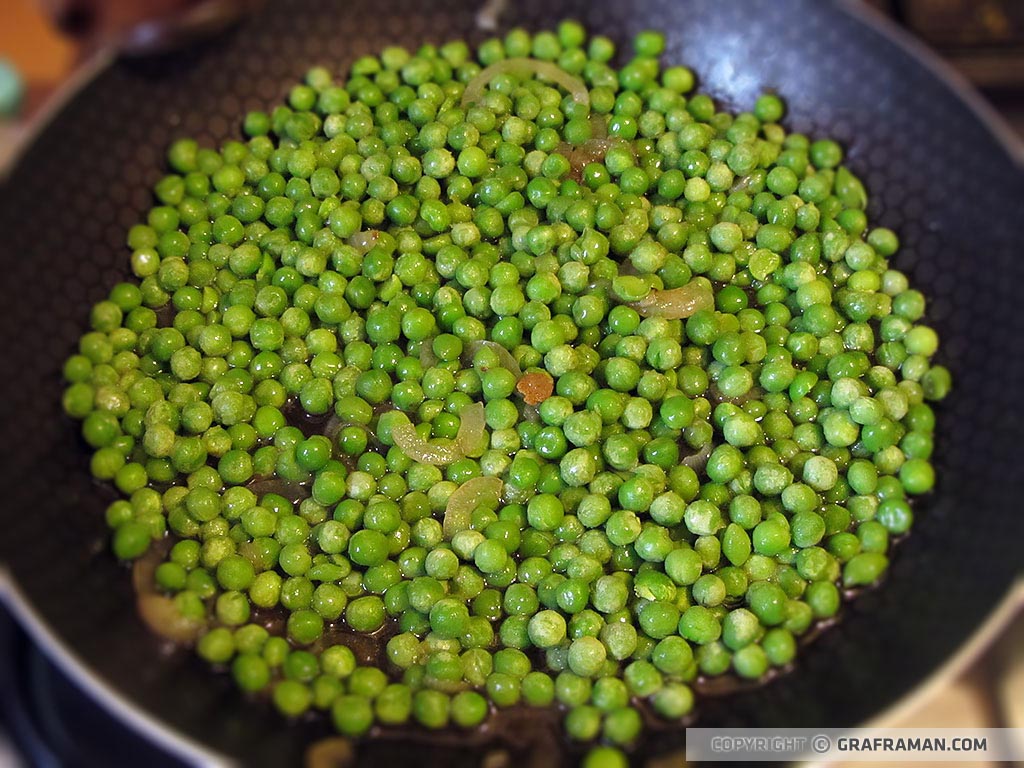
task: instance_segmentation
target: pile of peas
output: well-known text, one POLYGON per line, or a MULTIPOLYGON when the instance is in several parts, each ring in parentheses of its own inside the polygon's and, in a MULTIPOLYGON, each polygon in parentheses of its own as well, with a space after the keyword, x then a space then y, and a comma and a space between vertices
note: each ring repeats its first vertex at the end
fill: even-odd
POLYGON ((720 111, 683 66, 660 69, 661 34, 642 32, 627 65, 612 69, 613 43, 569 21, 534 36, 519 28, 482 44, 474 57, 464 42, 385 50, 355 61, 342 85, 318 67, 288 93, 287 106, 245 116, 246 142, 228 141, 217 151, 180 139, 168 151, 172 172, 155 185, 156 206, 127 235, 135 281, 118 284, 91 311, 91 327, 66 365, 65 412, 81 422, 93 474, 122 492, 106 513, 118 559, 138 559, 160 540, 168 552, 155 571, 155 589, 195 628, 198 655, 230 672, 244 692, 267 691, 285 716, 325 709, 346 737, 413 720, 430 729, 479 726, 495 708, 560 706, 569 738, 597 742, 584 760, 588 768, 615 768, 641 733, 640 705, 671 721, 690 713, 697 676, 759 677, 794 660, 799 635, 840 610, 841 589, 873 584, 886 571, 889 543, 912 525, 910 497, 932 489, 933 408, 951 387, 949 371, 931 363, 939 339, 923 320, 925 300, 889 262, 899 247, 894 232, 868 226, 864 186, 845 166, 840 145, 783 130, 784 103, 769 93, 740 115, 720 111), (410 420, 424 440, 451 442, 472 402, 485 404, 487 450, 442 466, 413 461, 393 445, 391 428, 410 420), (461 104, 464 88, 483 68, 508 56, 551 61, 587 85, 589 105, 515 67, 492 78, 478 103, 461 104), (682 319, 640 315, 632 303, 698 277, 712 281, 715 306, 682 319), (470 525, 446 539, 441 522, 448 498, 459 485, 481 475, 503 480, 502 500, 473 510, 470 525), (466 345, 483 339, 505 347, 525 372, 547 372, 554 392, 535 408, 524 405, 515 375, 486 344, 467 356, 466 345), (387 667, 365 666, 331 631, 336 626, 379 637, 387 667), (566 148, 592 140, 596 127, 609 138, 602 158, 573 169, 566 148), (337 432, 308 436, 286 418, 290 408, 335 420, 337 432), (256 619, 275 609, 288 618, 280 635, 256 619), (258 491, 271 478, 296 494, 258 491))

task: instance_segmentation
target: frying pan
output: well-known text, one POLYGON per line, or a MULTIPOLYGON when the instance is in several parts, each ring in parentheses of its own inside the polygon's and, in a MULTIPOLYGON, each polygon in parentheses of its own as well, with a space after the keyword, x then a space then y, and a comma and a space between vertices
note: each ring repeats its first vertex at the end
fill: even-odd
MULTIPOLYGON (((517 25, 540 30, 570 15, 623 44, 644 27, 662 29, 669 40, 663 61, 692 65, 703 89, 732 109, 749 108, 762 89, 775 89, 787 99, 789 129, 840 140, 871 195, 870 218, 899 232, 903 246, 895 262, 930 299, 928 318, 942 336, 941 360, 954 372, 955 390, 939 409, 938 489, 918 507, 913 534, 897 548, 886 583, 845 606, 840 624, 803 651, 794 670, 764 686, 698 701, 700 725, 839 726, 861 723, 916 688, 981 626, 1021 572, 1024 523, 1020 454, 1024 263, 1020 251, 1024 222, 1024 153, 979 99, 921 48, 857 6, 804 0, 692 1, 519 0, 506 9, 498 31, 517 25)), ((151 205, 150 186, 164 174, 163 149, 175 136, 190 135, 209 145, 237 136, 244 112, 278 103, 309 66, 322 62, 339 72, 356 57, 385 47, 485 36, 475 23, 476 4, 456 0, 279 0, 217 39, 153 59, 111 62, 72 97, 23 153, 0 194, 0 248, 4 326, 0 538, 5 598, 59 662, 108 706, 162 744, 198 762, 234 757, 248 765, 298 765, 305 744, 330 731, 323 719, 286 726, 266 702, 245 702, 225 675, 215 675, 188 652, 167 652, 135 617, 129 573, 110 556, 102 513, 112 493, 89 479, 87 452, 73 423, 59 415, 61 365, 87 323, 89 307, 129 273, 124 233, 151 205)), ((417 748, 418 763, 478 764, 479 747, 417 748)), ((409 744, 384 740, 361 746, 360 755, 376 765, 400 757, 409 744)), ((681 727, 655 733, 643 743, 652 753, 682 742, 681 727)), ((530 727, 514 735, 520 748, 532 741, 530 727)))

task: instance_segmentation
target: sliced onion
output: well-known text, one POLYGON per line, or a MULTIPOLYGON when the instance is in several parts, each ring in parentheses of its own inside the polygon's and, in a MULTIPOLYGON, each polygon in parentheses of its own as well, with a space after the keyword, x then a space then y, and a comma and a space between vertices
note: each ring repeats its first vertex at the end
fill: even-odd
POLYGON ((563 155, 570 163, 570 176, 576 180, 580 180, 584 168, 590 163, 603 161, 609 149, 615 146, 623 146, 630 147, 629 143, 622 139, 616 138, 600 137, 602 138, 592 138, 577 146, 563 143, 558 146, 555 151, 563 155))
POLYGON ((486 422, 484 405, 478 401, 465 407, 459 412, 460 424, 456 437, 457 445, 467 457, 480 457, 488 447, 488 440, 485 428, 486 422))
POLYGON ((351 741, 342 737, 330 737, 314 742, 305 752, 305 768, 347 768, 354 763, 355 753, 351 741))
POLYGON ((324 425, 322 429, 323 434, 328 437, 331 441, 333 443, 338 433, 342 427, 342 420, 334 413, 332 413, 324 425))
POLYGON ((522 396, 526 404, 530 406, 537 406, 552 395, 554 388, 554 381, 551 375, 544 371, 534 371, 526 374, 520 378, 515 388, 522 396))
POLYGON ((510 58, 496 63, 485 68, 466 85, 461 101, 461 106, 465 107, 480 100, 488 83, 497 76, 509 72, 528 71, 554 82, 570 93, 575 102, 589 107, 590 103, 589 93, 583 81, 569 74, 556 64, 525 58, 510 58))
POLYGON ((135 560, 132 566, 132 584, 137 595, 151 594, 155 592, 155 571, 166 553, 166 548, 151 545, 145 554, 135 560))
POLYGON ((395 444, 410 458, 418 462, 435 465, 445 465, 450 464, 464 457, 464 454, 455 441, 439 441, 429 442, 420 437, 411 422, 406 421, 392 427, 391 434, 395 444))
POLYGON ((748 188, 752 182, 754 177, 748 174, 737 179, 730 188, 730 192, 737 192, 742 191, 748 188))
POLYGON ((380 235, 380 230, 369 230, 356 232, 348 238, 348 244, 355 248, 362 254, 368 252, 371 248, 375 246, 380 235))
POLYGON ((349 420, 342 420, 336 414, 332 414, 323 427, 322 433, 329 438, 333 442, 341 430, 348 427, 357 427, 363 430, 372 438, 376 438, 376 434, 370 426, 362 423, 349 420))
POLYGON ((640 274, 635 265, 629 258, 618 264, 617 272, 619 276, 630 275, 635 276, 640 274))
POLYGON ((698 472, 702 471, 705 467, 713 447, 711 442, 708 442, 696 453, 685 456, 681 458, 681 463, 693 469, 698 472))
POLYGON ((531 490, 518 488, 509 483, 505 483, 503 489, 501 504, 526 504, 532 496, 531 490))
POLYGON ((283 497, 294 503, 301 501, 311 495, 311 489, 307 486, 297 482, 284 480, 275 474, 268 477, 255 477, 244 485, 260 499, 268 494, 275 494, 283 497))
POLYGON ((419 353, 419 359, 424 368, 429 368, 433 367, 439 362, 433 350, 433 339, 427 339, 421 342, 419 353))
POLYGON ((541 419, 538 406, 535 405, 525 404, 522 410, 522 415, 524 420, 531 423, 540 423, 541 419))
POLYGON ((167 639, 177 642, 184 643, 196 640, 205 627, 205 623, 183 616, 173 599, 162 595, 150 593, 139 595, 137 602, 137 608, 140 616, 149 628, 155 633, 167 639))
POLYGON ((522 374, 521 369, 517 362, 510 352, 503 346, 495 342, 487 340, 474 340, 467 343, 465 347, 465 353, 469 362, 479 349, 485 348, 493 350, 497 355, 502 367, 511 371, 518 379, 522 374))
POLYGON ((457 488, 448 499, 443 520, 443 535, 449 539, 457 533, 470 527, 472 512, 482 505, 489 504, 496 509, 500 501, 504 484, 499 478, 490 476, 473 477, 457 488))
POLYGON ((742 395, 738 396, 728 396, 721 392, 721 390, 713 383, 708 390, 709 399, 716 404, 728 402, 737 405, 742 405, 751 400, 760 399, 764 394, 763 390, 759 387, 755 386, 742 395))
POLYGON ((507 0, 486 0, 476 14, 476 24, 479 29, 489 32, 492 32, 498 28, 500 17, 503 13, 507 4, 507 0))
POLYGON ((643 299, 629 304, 641 315, 645 317, 655 316, 670 319, 680 319, 689 317, 703 309, 714 309, 713 289, 709 281, 704 278, 697 278, 681 287, 667 290, 653 291, 643 299))

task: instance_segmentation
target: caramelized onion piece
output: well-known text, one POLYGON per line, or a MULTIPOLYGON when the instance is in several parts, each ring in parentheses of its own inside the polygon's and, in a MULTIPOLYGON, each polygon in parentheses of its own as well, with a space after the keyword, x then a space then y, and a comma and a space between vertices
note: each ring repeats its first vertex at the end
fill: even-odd
POLYGON ((509 72, 514 73, 524 71, 531 72, 555 83, 567 91, 578 104, 589 106, 590 100, 588 91, 583 81, 571 75, 554 63, 525 58, 510 58, 496 63, 485 68, 466 85, 461 101, 461 106, 465 107, 480 100, 488 83, 497 76, 509 72))
POLYGON ((552 395, 554 387, 554 381, 550 374, 542 371, 528 373, 522 376, 516 384, 516 388, 520 393, 527 404, 531 406, 538 405, 552 395))
POLYGON ((475 457, 481 456, 488 447, 488 440, 485 428, 486 422, 484 405, 479 402, 475 402, 463 408, 459 413, 460 424, 456 437, 457 446, 466 456, 475 457))
POLYGON ((457 533, 470 527, 472 512, 479 507, 486 504, 496 509, 500 502, 503 487, 503 483, 499 478, 490 476, 473 477, 464 483, 452 493, 447 502, 443 522, 443 534, 448 540, 457 533))
POLYGON ((465 455, 454 441, 441 441, 429 442, 420 437, 411 422, 406 421, 391 428, 391 434, 395 444, 410 458, 418 462, 435 465, 447 465, 464 457, 465 455))
POLYGON ((465 347, 465 351, 468 361, 471 361, 473 357, 480 348, 487 348, 493 350, 498 356, 501 366, 511 371, 517 378, 522 375, 521 368, 510 352, 503 346, 495 342, 487 340, 474 340, 467 343, 465 347))
POLYGON ((668 319, 680 319, 690 317, 701 309, 714 309, 714 299, 712 286, 707 279, 698 277, 681 287, 667 290, 653 291, 646 297, 630 304, 641 316, 648 317, 656 316, 668 319))
POLYGON ((158 594, 151 593, 138 595, 137 606, 139 614, 151 631, 173 642, 185 643, 195 641, 205 628, 205 623, 183 616, 172 598, 158 594))

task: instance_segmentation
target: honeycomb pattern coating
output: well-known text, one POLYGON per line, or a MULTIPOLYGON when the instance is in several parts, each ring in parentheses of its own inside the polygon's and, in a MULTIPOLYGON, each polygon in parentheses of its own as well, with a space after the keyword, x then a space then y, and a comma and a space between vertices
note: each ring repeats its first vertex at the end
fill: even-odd
MULTIPOLYGON (((873 221, 897 229, 904 246, 896 262, 931 299, 929 317, 942 336, 941 359, 955 372, 955 392, 942 407, 938 445, 939 491, 922 506, 912 536, 899 549, 886 584, 847 607, 841 628, 828 632, 803 654, 796 670, 763 688, 701 703, 700 723, 710 725, 852 725, 882 710, 936 669, 980 624, 1020 570, 1019 542, 1024 534, 1017 442, 1022 420, 1017 390, 1024 377, 1024 315, 1018 305, 1024 270, 1019 251, 1024 175, 975 112, 925 64, 840 8, 811 0, 758 0, 726 4, 710 0, 645 0, 641 2, 520 0, 511 3, 501 25, 544 28, 569 15, 624 45, 639 28, 661 28, 669 39, 665 62, 689 64, 712 95, 733 109, 749 108, 761 89, 775 89, 789 102, 788 127, 815 135, 831 135, 847 145, 850 164, 868 183, 873 221)), ((244 704, 225 676, 214 676, 187 652, 165 653, 134 617, 128 574, 108 555, 102 512, 112 493, 88 479, 87 458, 71 421, 56 417, 61 392, 60 367, 87 322, 89 306, 129 272, 124 233, 151 205, 149 189, 163 174, 163 150, 174 137, 192 135, 209 144, 237 136, 245 111, 274 105, 311 64, 324 64, 339 72, 356 57, 388 45, 482 38, 473 25, 477 4, 451 0, 279 0, 220 38, 159 59, 116 62, 79 93, 27 151, 0 194, 0 253, 6 329, 2 405, 4 505, 0 554, 40 613, 81 659, 138 704, 178 730, 250 765, 296 764, 305 742, 328 731, 322 720, 286 728, 266 704, 244 704)), ((422 753, 426 764, 476 764, 472 748, 422 753)), ((394 758, 402 747, 378 742, 361 753, 373 764, 394 758)), ((678 744, 682 733, 670 729, 648 739, 655 751, 678 744)))

